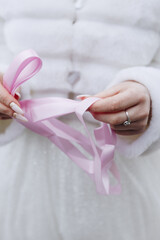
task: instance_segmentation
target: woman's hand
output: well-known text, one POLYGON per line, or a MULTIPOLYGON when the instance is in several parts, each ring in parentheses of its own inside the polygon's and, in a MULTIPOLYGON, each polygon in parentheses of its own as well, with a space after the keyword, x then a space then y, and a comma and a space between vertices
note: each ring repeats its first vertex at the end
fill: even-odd
POLYGON ((149 123, 151 115, 151 100, 149 92, 147 88, 143 85, 135 81, 126 81, 112 87, 112 88, 106 90, 94 96, 98 97, 102 99, 93 104, 89 109, 95 119, 110 124, 112 129, 119 135, 133 135, 143 133, 146 129, 149 123), (127 126, 122 125, 127 119, 125 111, 127 111, 129 115, 130 121, 131 119, 131 124, 127 126))
POLYGON ((3 86, 3 76, 4 75, 0 74, 0 119, 9 119, 13 117, 19 119, 23 121, 27 121, 27 119, 23 116, 23 112, 18 101, 19 97, 20 99, 20 95, 17 91, 14 97, 8 93, 8 92, 3 86))

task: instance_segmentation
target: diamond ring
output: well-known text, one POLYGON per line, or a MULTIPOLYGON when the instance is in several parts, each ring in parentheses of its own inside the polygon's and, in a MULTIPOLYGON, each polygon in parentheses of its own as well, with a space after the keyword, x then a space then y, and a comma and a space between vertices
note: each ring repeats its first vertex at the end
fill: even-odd
POLYGON ((131 124, 131 119, 130 121, 129 115, 127 111, 125 111, 125 112, 127 119, 127 120, 122 123, 124 124, 122 125, 127 126, 131 124))

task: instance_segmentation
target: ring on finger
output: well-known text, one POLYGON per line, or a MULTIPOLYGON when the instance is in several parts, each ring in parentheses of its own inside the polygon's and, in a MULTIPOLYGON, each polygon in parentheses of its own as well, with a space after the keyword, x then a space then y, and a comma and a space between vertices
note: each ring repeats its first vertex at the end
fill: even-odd
POLYGON ((125 126, 127 126, 131 124, 131 122, 128 111, 125 111, 125 113, 127 118, 128 119, 124 121, 123 124, 125 126))

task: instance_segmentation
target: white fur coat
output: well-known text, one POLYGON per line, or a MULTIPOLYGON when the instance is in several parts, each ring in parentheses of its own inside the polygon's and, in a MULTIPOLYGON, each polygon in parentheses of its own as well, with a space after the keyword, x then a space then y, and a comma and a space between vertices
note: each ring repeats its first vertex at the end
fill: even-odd
MULTIPOLYGON (((0 14, 1 18, 0 33, 0 71, 4 71, 14 55, 23 50, 29 48, 35 49, 42 58, 44 63, 41 72, 28 83, 30 93, 39 94, 49 91, 56 95, 67 97, 68 92, 73 91, 77 94, 81 93, 86 94, 93 94, 121 81, 132 79, 141 82, 147 86, 151 94, 153 109, 151 124, 144 134, 134 140, 119 138, 117 148, 123 153, 129 156, 135 156, 139 155, 160 138, 160 96, 159 92, 160 86, 160 53, 159 49, 160 45, 160 21, 159 17, 160 9, 160 0, 57 0, 48 0, 44 1, 34 0, 23 1, 19 0, 0 0, 0 14)), ((18 132, 19 125, 14 122, 5 133, 1 134, 0 143, 2 144, 14 138, 18 132)))

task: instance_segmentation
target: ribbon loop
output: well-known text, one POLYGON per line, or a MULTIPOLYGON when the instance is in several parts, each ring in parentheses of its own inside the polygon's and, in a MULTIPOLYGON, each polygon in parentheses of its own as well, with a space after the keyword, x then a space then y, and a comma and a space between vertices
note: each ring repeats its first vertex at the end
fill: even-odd
MULTIPOLYGON (((28 122, 24 122, 17 120, 18 122, 38 134, 45 136, 59 148, 82 169, 86 172, 95 183, 96 185, 97 192, 104 195, 120 193, 120 179, 118 171, 114 162, 114 155, 116 140, 116 135, 111 129, 109 125, 102 123, 100 127, 94 130, 95 142, 92 138, 83 118, 83 115, 88 108, 95 102, 99 100, 99 98, 90 97, 80 102, 78 101, 62 98, 57 98, 52 97, 46 98, 24 100, 20 101, 20 104, 25 113, 24 115, 28 120, 28 122), (77 130, 63 123, 57 118, 74 112, 85 129, 86 135, 83 134, 77 130), (117 186, 111 186, 108 173, 110 171, 117 180, 117 186), (78 146, 83 148, 84 152, 90 155, 93 159, 90 159, 83 153, 80 150, 78 146), (75 146, 75 144, 79 145, 75 146)), ((4 75, 4 87, 13 95, 18 87, 38 72, 42 65, 42 61, 33 50, 27 50, 20 53, 14 60, 7 71, 4 75)))
POLYGON ((42 61, 41 60, 38 56, 34 50, 27 50, 22 52, 14 59, 14 60, 7 71, 4 75, 3 80, 4 87, 12 94, 10 95, 14 95, 14 92, 15 94, 17 88, 23 83, 35 75, 40 69, 42 65, 42 61))

